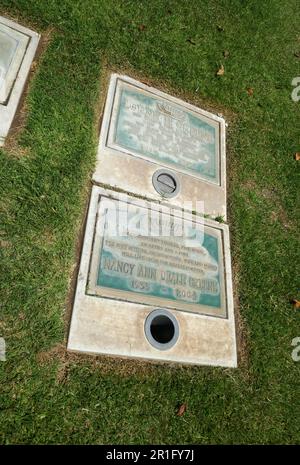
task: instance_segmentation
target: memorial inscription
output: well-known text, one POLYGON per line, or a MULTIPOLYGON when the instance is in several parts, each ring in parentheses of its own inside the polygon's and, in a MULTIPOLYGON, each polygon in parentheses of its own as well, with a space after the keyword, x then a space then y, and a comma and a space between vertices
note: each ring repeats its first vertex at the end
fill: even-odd
POLYGON ((200 222, 193 222, 162 212, 156 212, 155 218, 148 208, 113 200, 109 200, 109 205, 102 208, 102 202, 107 203, 107 199, 100 197, 99 211, 95 235, 88 292, 93 295, 97 295, 153 305, 162 305, 167 308, 206 314, 222 317, 226 317, 226 307, 223 275, 224 271, 222 243, 221 232, 213 227, 206 227, 200 222), (123 219, 126 206, 126 222, 122 231, 122 225, 117 225, 112 219, 123 219), (117 235, 115 226, 119 226, 117 235))
POLYGON ((186 171, 195 176, 199 176, 219 185, 219 172, 218 153, 219 149, 218 130, 218 124, 198 114, 183 109, 179 106, 166 100, 136 89, 132 86, 121 81, 116 97, 115 107, 119 110, 112 142, 128 150, 132 150, 136 155, 148 158, 160 164, 165 164, 176 169, 186 171))

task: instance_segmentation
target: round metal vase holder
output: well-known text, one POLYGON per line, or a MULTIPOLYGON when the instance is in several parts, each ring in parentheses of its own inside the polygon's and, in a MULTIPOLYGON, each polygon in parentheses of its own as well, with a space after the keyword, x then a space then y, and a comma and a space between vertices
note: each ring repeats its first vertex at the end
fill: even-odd
POLYGON ((162 350, 167 350, 173 347, 176 343, 178 339, 179 335, 179 325, 177 320, 174 315, 170 312, 164 309, 156 309, 147 316, 145 323, 145 334, 148 341, 151 345, 157 349, 162 350))

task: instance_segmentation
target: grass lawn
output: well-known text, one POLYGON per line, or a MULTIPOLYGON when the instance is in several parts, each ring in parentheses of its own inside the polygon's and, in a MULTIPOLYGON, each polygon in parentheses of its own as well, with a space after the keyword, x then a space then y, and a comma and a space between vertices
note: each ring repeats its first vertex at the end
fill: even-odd
POLYGON ((0 0, 0 14, 10 17, 44 34, 43 46, 25 102, 26 117, 22 128, 0 153, 0 252, 1 256, 0 303, 0 334, 7 342, 7 362, 0 362, 0 443, 24 443, 132 443, 300 443, 300 363, 292 360, 292 339, 300 335, 300 313, 289 304, 291 297, 300 299, 299 276, 299 165, 292 155, 300 149, 300 104, 291 99, 291 80, 300 74, 300 59, 294 54, 300 51, 300 9, 298 0, 155 0, 151 1, 125 0, 0 0), (213 107, 228 116, 227 163, 229 182, 229 217, 239 318, 240 360, 238 369, 158 365, 66 354, 65 347, 69 321, 68 300, 71 279, 76 262, 76 249, 84 212, 89 196, 91 175, 95 162, 99 122, 99 111, 107 70, 119 70, 152 83, 205 108, 213 107), (187 402, 187 412, 181 417, 176 415, 178 405, 187 402), (222 63, 225 69, 224 76, 215 76, 222 63))

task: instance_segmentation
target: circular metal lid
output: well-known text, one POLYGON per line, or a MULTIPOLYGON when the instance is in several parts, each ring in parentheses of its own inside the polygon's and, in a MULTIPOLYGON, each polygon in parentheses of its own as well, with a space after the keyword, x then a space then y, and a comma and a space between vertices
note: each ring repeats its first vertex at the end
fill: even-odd
POLYGON ((153 175, 152 181, 155 189, 160 195, 166 198, 171 198, 177 195, 179 191, 180 187, 179 181, 176 175, 172 172, 166 169, 158 169, 153 175))

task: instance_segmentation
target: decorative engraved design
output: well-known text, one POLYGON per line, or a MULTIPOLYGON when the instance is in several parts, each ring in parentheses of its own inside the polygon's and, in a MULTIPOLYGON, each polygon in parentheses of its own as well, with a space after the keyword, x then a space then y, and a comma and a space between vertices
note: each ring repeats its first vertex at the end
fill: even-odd
POLYGON ((167 105, 163 103, 157 103, 158 110, 162 113, 174 119, 179 120, 183 120, 185 117, 185 113, 182 111, 176 109, 170 105, 167 105))

